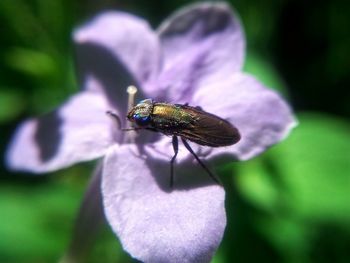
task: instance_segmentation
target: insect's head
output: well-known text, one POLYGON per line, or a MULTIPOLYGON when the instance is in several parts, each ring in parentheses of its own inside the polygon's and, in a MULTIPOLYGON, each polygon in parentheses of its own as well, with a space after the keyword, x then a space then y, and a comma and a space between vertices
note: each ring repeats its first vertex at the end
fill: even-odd
POLYGON ((128 112, 127 118, 129 121, 134 122, 139 126, 146 126, 150 123, 151 119, 151 114, 153 110, 153 103, 152 99, 146 99, 141 101, 128 112))

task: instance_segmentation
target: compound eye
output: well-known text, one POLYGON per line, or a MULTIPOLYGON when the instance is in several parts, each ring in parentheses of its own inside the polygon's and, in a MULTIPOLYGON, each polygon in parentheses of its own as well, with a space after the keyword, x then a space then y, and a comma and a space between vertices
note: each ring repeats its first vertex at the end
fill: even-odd
POLYGON ((135 121, 138 124, 136 125, 143 126, 147 126, 149 124, 150 120, 150 116, 141 116, 138 114, 134 114, 133 117, 135 121))

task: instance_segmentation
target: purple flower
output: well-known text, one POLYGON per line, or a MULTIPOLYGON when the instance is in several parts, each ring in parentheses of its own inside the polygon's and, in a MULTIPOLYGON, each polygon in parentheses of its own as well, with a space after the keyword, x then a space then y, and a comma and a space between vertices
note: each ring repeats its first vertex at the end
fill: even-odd
MULTIPOLYGON (((74 32, 80 81, 83 89, 55 111, 42 117, 26 121, 18 128, 7 154, 8 165, 13 169, 40 173, 52 171, 66 167, 78 162, 91 160, 104 156, 101 172, 103 206, 107 220, 120 240, 124 249, 134 257, 145 262, 209 262, 222 238, 226 224, 223 187, 212 181, 201 167, 193 161, 193 157, 181 144, 175 168, 174 190, 169 189, 169 162, 173 154, 171 138, 147 131, 139 132, 135 143, 128 133, 119 131, 115 122, 104 113, 111 109, 120 116, 126 116, 127 106, 126 86, 134 85, 140 88, 140 98, 152 98, 157 101, 162 101, 200 106, 206 111, 227 119, 239 129, 242 139, 237 144, 228 147, 212 148, 190 144, 200 158, 208 160, 226 155, 234 159, 245 160, 253 157, 284 138, 296 124, 290 108, 280 96, 264 86, 252 76, 241 72, 244 56, 244 37, 239 20, 226 3, 201 3, 188 6, 171 16, 154 32, 144 20, 123 12, 109 12, 101 14, 74 32)), ((123 119, 123 128, 127 125, 123 119)))

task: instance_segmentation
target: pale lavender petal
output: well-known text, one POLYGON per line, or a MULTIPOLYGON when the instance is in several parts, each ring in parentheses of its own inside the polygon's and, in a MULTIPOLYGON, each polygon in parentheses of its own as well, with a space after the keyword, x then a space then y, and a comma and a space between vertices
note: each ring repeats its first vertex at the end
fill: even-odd
POLYGON ((77 29, 74 33, 74 40, 77 47, 78 68, 80 72, 80 80, 84 88, 91 89, 88 83, 88 79, 92 77, 102 84, 99 88, 103 89, 111 103, 115 100, 118 107, 125 106, 125 108, 118 108, 126 111, 126 88, 130 85, 134 85, 138 86, 144 82, 154 78, 158 73, 160 61, 160 54, 159 41, 157 36, 151 29, 145 20, 123 12, 106 12, 99 15, 89 22, 77 29))
POLYGON ((213 2, 209 3, 202 3, 190 5, 179 11, 172 16, 161 25, 158 31, 162 43, 164 58, 162 72, 158 81, 158 85, 165 93, 164 99, 171 100, 180 103, 185 103, 187 99, 196 88, 197 80, 203 76, 214 74, 218 72, 228 75, 240 70, 243 64, 245 44, 244 35, 238 18, 228 4, 221 2, 218 3, 213 2))
POLYGON ((169 189, 169 180, 170 166, 169 162, 155 160, 146 155, 140 155, 136 146, 124 145, 119 148, 110 148, 105 160, 102 178, 102 191, 106 216, 108 221, 119 238, 125 250, 134 257, 144 262, 209 262, 222 238, 226 223, 226 218, 224 204, 224 189, 215 183, 207 174, 191 163, 185 163, 175 166, 175 180, 173 190, 169 189))
POLYGON ((52 171, 69 166, 75 163, 94 159, 104 155, 107 148, 113 143, 117 141, 120 134, 116 132, 116 125, 110 117, 106 115, 106 111, 110 109, 104 97, 95 92, 84 92, 74 96, 60 108, 53 112, 36 119, 33 119, 23 122, 17 130, 8 149, 6 157, 8 166, 12 169, 38 173, 52 171))
MULTIPOLYGON (((237 73, 220 79, 215 77, 203 79, 199 84, 200 88, 193 95, 189 104, 193 106, 201 106, 204 110, 227 120, 237 127, 241 135, 241 140, 236 144, 232 146, 214 148, 201 146, 191 143, 192 147, 198 155, 207 158, 205 159, 225 155, 230 155, 232 159, 247 160, 259 154, 271 145, 275 144, 284 139, 297 124, 296 120, 292 113, 291 109, 284 99, 274 91, 265 87, 253 77, 247 74, 241 73, 237 73)), ((165 160, 171 158, 173 151, 171 138, 164 136, 160 141, 146 146, 147 153, 154 158, 165 160)), ((184 147, 180 145, 177 160, 180 161, 190 158, 190 154, 184 147)))
POLYGON ((224 154, 231 154, 236 158, 242 160, 247 160, 259 154, 271 145, 275 144, 284 139, 297 124, 296 120, 291 109, 285 100, 277 93, 271 89, 267 88, 252 76, 242 73, 237 73, 224 79, 216 79, 218 78, 207 79, 201 83, 201 87, 194 95, 191 104, 199 105, 205 110, 221 117, 229 121, 239 129, 241 136, 241 140, 236 144, 232 146, 217 148, 213 148, 208 158, 224 154))

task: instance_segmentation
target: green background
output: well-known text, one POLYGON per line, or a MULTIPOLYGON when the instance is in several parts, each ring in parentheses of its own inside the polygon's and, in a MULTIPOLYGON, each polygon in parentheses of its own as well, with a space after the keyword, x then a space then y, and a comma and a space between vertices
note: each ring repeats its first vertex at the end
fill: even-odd
MULTIPOLYGON (((350 91, 350 33, 349 6, 345 0, 321 1, 255 1, 231 0, 232 4, 241 16, 247 38, 247 55, 245 71, 253 73, 268 86, 278 89, 289 101, 294 108, 300 124, 287 139, 253 160, 239 163, 231 163, 216 168, 227 190, 227 202, 228 224, 222 244, 212 262, 350 262, 350 256, 350 91)), ((74 56, 71 33, 75 27, 101 10, 112 8, 127 11, 146 18, 155 27, 174 10, 190 1, 142 1, 0 0, 0 152, 3 160, 3 154, 17 124, 27 118, 45 113, 59 105, 70 95, 78 90, 74 69, 74 56)), ((1 161, 0 175, 0 262, 56 262, 61 258, 69 243, 77 212, 94 164, 81 164, 47 175, 33 175, 9 172, 1 161)), ((106 225, 97 238, 95 246, 86 252, 83 262, 134 262, 121 248, 119 242, 106 225)))

